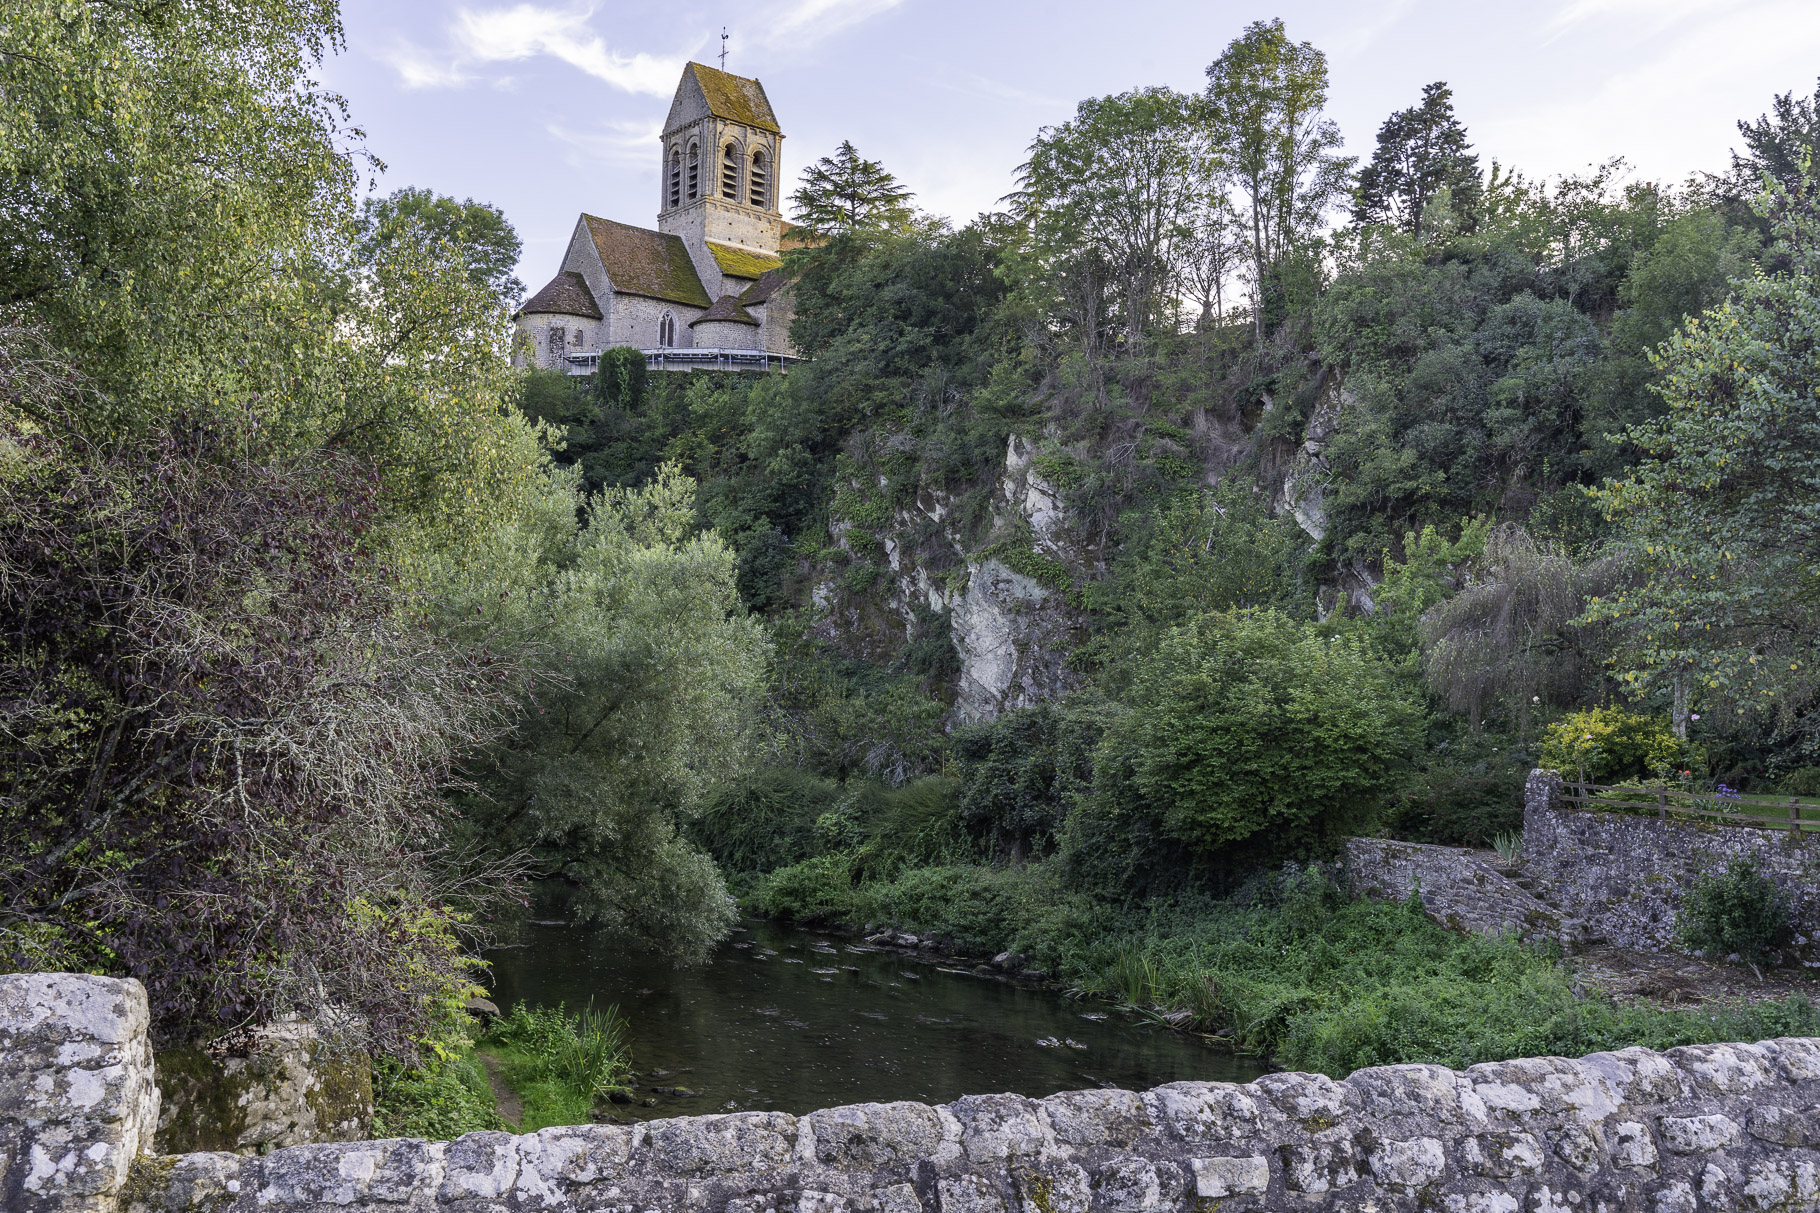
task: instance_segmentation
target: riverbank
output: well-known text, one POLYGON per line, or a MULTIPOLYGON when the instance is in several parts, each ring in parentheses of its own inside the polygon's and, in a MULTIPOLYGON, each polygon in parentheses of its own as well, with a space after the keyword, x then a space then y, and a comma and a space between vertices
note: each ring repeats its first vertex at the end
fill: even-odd
POLYGON ((1184 895, 1160 901, 1114 904, 1068 887, 1054 862, 1008 867, 962 864, 905 867, 889 878, 867 877, 841 854, 831 853, 748 879, 740 887, 745 904, 763 915, 851 930, 888 928, 934 939, 946 951, 975 958, 1007 953, 1022 957, 1020 971, 1054 980, 1071 994, 1132 1006, 1225 1041, 1230 1048, 1285 1068, 1341 1076, 1368 1066, 1422 1061, 1457 1068, 1521 1056, 1578 1054, 1637 1045, 1654 1047, 1820 1033, 1820 1011, 1799 991, 1775 1000, 1721 999, 1696 1007, 1670 1007, 1644 999, 1620 1001, 1556 949, 1447 932, 1410 905, 1351 900, 1317 868, 1260 877, 1231 899, 1184 895))

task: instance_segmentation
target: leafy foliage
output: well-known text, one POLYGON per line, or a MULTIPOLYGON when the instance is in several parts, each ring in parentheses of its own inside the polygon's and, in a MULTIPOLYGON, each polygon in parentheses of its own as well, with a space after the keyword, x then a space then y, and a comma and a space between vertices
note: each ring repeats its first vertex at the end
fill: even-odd
POLYGON ((0 933, 8 966, 125 972, 146 982, 161 1036, 184 1038, 292 1010, 365 1034, 374 1049, 406 1059, 447 1032, 471 983, 460 905, 498 882, 440 839, 441 789, 458 751, 497 732, 514 685, 514 669, 401 624, 398 585, 366 550, 379 487, 368 469, 335 459, 278 468, 237 460, 206 432, 173 434, 93 455, 12 423, 3 434, 9 457, 0 489, 0 748, 9 776, 0 809, 0 933))
POLYGON ((438 556, 415 570, 424 584, 437 587, 447 632, 510 652, 536 675, 511 738, 489 748, 468 767, 481 795, 463 798, 463 817, 476 840, 496 849, 529 849, 543 874, 573 888, 573 915, 697 959, 725 934, 734 910, 711 860, 688 844, 680 829, 716 783, 744 770, 768 648, 762 629, 738 608, 732 551, 712 532, 695 532, 692 482, 669 466, 646 488, 607 491, 589 500, 581 527, 573 476, 556 478, 539 512, 501 526, 484 550, 438 556))
POLYGON ((1628 712, 1616 707, 1599 707, 1569 713, 1547 727, 1539 759, 1541 765, 1572 775, 1584 770, 1588 782, 1613 783, 1625 779, 1669 779, 1683 771, 1702 767, 1697 751, 1675 735, 1670 725, 1660 718, 1628 712))
POLYGON ((1820 322, 1820 186, 1808 181, 1799 193, 1778 192, 1769 199, 1787 272, 1758 276, 1741 284, 1732 300, 1687 323, 1661 351, 1667 414, 1629 432, 1644 458, 1600 494, 1640 560, 1644 583, 1632 592, 1598 598, 1588 616, 1612 622, 1629 634, 1620 677, 1639 691, 1679 682, 1734 702, 1769 701, 1784 693, 1799 699, 1812 680, 1820 589, 1810 555, 1820 540, 1820 504, 1809 489, 1820 472, 1820 422, 1814 334, 1820 322))
POLYGON ((1689 947, 1720 956, 1737 955, 1754 962, 1763 961, 1787 942, 1791 932, 1787 902, 1780 890, 1747 859, 1733 859, 1723 875, 1702 877, 1688 894, 1681 909, 1677 925, 1680 938, 1689 947))
POLYGON ((523 245, 515 230, 497 207, 469 199, 462 201, 424 189, 406 187, 383 198, 366 198, 358 221, 356 252, 367 263, 381 261, 384 249, 406 240, 416 246, 430 241, 454 252, 465 266, 471 282, 497 296, 505 306, 516 307, 526 290, 514 273, 523 245))
POLYGON ((1118 718, 1101 744, 1095 767, 1095 795, 1123 812, 1157 820, 1166 833, 1205 854, 1268 831, 1279 843, 1355 824, 1387 795, 1416 737, 1417 708, 1372 651, 1358 640, 1304 627, 1273 611, 1207 614, 1170 632, 1142 663, 1133 682, 1129 711, 1118 718))

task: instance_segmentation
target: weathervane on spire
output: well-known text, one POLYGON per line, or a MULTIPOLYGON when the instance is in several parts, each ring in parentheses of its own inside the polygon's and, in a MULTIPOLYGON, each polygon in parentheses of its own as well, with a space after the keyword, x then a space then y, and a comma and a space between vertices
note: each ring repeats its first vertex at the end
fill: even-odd
POLYGON ((726 67, 726 61, 728 50, 728 36, 727 27, 724 26, 720 37, 721 42, 720 59, 721 70, 724 72, 726 67))

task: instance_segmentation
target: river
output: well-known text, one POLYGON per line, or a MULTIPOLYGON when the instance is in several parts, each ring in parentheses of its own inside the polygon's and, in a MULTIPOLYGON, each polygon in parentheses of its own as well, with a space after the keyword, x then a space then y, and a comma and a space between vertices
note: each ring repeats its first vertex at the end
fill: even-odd
POLYGON ((1197 1037, 1160 1028, 1111 1007, 973 974, 946 958, 902 955, 851 939, 748 919, 707 964, 680 969, 591 933, 559 925, 529 925, 520 945, 490 951, 492 998, 504 1009, 521 999, 533 1005, 617 1006, 628 1021, 638 1098, 613 1110, 628 1120, 735 1110, 776 1110, 797 1113, 848 1103, 901 1100, 940 1103, 968 1094, 1011 1092, 1037 1097, 1064 1090, 1108 1085, 1138 1090, 1180 1079, 1247 1082, 1264 1071, 1255 1060, 1231 1055, 1197 1037))

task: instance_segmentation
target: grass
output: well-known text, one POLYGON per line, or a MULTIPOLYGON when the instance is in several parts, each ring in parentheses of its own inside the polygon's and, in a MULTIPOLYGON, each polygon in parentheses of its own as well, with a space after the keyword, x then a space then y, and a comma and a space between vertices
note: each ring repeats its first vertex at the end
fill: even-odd
POLYGON ((503 1079, 523 1101, 523 1113, 516 1127, 522 1133, 547 1127, 588 1123, 597 1100, 625 1087, 631 1062, 623 1022, 615 1008, 597 1012, 591 1005, 573 1016, 563 1006, 531 1008, 521 1001, 491 1026, 476 1047, 499 1061, 503 1079))
POLYGON ((478 1058, 471 1050, 410 1069, 383 1057, 374 1063, 374 1115, 372 1133, 375 1138, 410 1137, 448 1141, 469 1132, 504 1128, 490 1084, 478 1058))
POLYGON ((947 938, 973 954, 1012 949, 1063 980, 1077 997, 1107 999, 1157 1014, 1186 1010, 1195 1029, 1222 1037, 1236 1051, 1264 1055, 1289 1068, 1342 1076, 1364 1066, 1410 1062, 1463 1066, 1523 1056, 1580 1054, 1638 1044, 1651 1047, 1820 1033, 1820 1013, 1804 998, 1688 1009, 1624 1006, 1577 983, 1570 960, 1513 940, 1457 935, 1428 921, 1417 905, 1348 900, 1317 871, 1271 876, 1232 900, 1193 898, 1148 905, 1114 906, 1069 890, 1056 863, 1001 869, 967 865, 912 869, 886 881, 853 881, 853 871, 823 858, 772 874, 751 887, 750 902, 763 913, 858 925, 869 922, 947 938))

